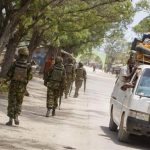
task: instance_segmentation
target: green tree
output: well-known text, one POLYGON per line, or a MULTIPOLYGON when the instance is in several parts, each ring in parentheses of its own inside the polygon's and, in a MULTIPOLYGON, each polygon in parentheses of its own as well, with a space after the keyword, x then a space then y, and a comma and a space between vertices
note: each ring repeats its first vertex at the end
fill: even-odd
POLYGON ((55 29, 51 30, 51 27, 49 31, 50 32, 46 32, 47 43, 52 44, 52 45, 56 43, 57 46, 64 49, 69 52, 76 54, 80 53, 87 49, 92 49, 93 45, 95 47, 103 42, 103 36, 104 38, 106 32, 116 24, 120 23, 122 26, 126 24, 130 19, 132 14, 132 7, 130 2, 128 1, 106 1, 97 3, 97 1, 92 2, 88 1, 79 1, 79 0, 75 2, 73 1, 66 1, 66 2, 63 6, 59 7, 59 10, 53 11, 53 18, 50 18, 55 22, 57 22, 57 25, 51 26, 55 29))
POLYGON ((9 40, 14 34, 16 27, 20 21, 20 17, 24 15, 26 13, 31 2, 31 0, 21 0, 23 1, 15 0, 1 0, 0 5, 0 53, 1 53, 7 44, 9 40))
MULTIPOLYGON (((6 54, 10 54, 14 55, 14 52, 16 48, 21 41, 29 41, 28 47, 30 51, 30 59, 32 54, 36 47, 42 45, 46 47, 49 47, 50 51, 54 51, 55 55, 61 49, 65 50, 76 55, 85 51, 90 50, 94 47, 96 47, 102 43, 104 38, 107 31, 114 27, 115 24, 120 24, 121 27, 124 27, 130 20, 133 13, 131 3, 129 0, 106 0, 102 1, 96 0, 92 1, 88 0, 87 1, 79 0, 73 1, 75 0, 39 0, 29 1, 25 1, 22 5, 19 0, 15 0, 10 6, 13 4, 12 10, 15 12, 15 9, 18 7, 16 17, 17 15, 16 23, 15 25, 11 24, 13 27, 11 31, 6 27, 7 34, 9 30, 10 36, 3 36, 3 31, 0 37, 0 44, 1 50, 6 44, 13 45, 13 51, 8 50, 8 45, 6 54), (23 10, 21 14, 17 14, 19 10, 23 10)), ((1 13, 6 20, 5 15, 6 11, 2 10, 7 7, 7 2, 3 1, 4 4, 1 10, 1 13)), ((9 59, 10 55, 6 55, 4 63, 6 64, 7 60, 9 59)), ((14 18, 12 15, 12 21, 14 18)), ((10 60, 12 60, 12 56, 10 60)))
POLYGON ((108 36, 105 41, 105 47, 104 49, 106 53, 106 68, 109 70, 113 64, 122 64, 126 63, 127 59, 126 54, 128 53, 129 49, 129 45, 130 45, 124 38, 123 32, 119 30, 117 31, 118 30, 113 30, 108 36))
POLYGON ((135 31, 140 37, 143 33, 148 32, 150 31, 150 16, 149 16, 145 18, 138 24, 139 25, 134 26, 133 31, 134 29, 134 33, 135 31))
MULTIPOLYGON (((41 26, 41 18, 43 18, 44 14, 51 3, 52 7, 53 6, 59 5, 60 1, 53 1, 48 0, 44 3, 40 0, 34 0, 36 1, 32 1, 28 7, 28 11, 21 16, 20 17, 15 27, 15 32, 9 37, 10 36, 6 37, 9 39, 7 44, 6 47, 6 51, 3 63, 2 62, 2 67, 1 76, 5 76, 8 70, 8 69, 12 62, 13 61, 16 49, 21 41, 26 41, 25 39, 30 32, 30 34, 32 33, 34 37, 35 38, 31 38, 29 46, 28 46, 31 51, 32 51, 32 49, 37 46, 36 43, 38 43, 39 39, 38 41, 39 33, 37 32, 36 34, 37 27, 41 26), (34 47, 33 46, 34 44, 34 47)), ((44 20, 43 23, 44 25, 44 20)), ((6 41, 7 43, 7 40, 6 41)))
POLYGON ((150 30, 150 4, 149 0, 141 0, 137 3, 136 7, 136 11, 138 12, 143 11, 147 13, 149 15, 143 19, 143 20, 139 22, 139 24, 134 27, 133 28, 134 31, 140 36, 145 32, 149 32, 150 30))

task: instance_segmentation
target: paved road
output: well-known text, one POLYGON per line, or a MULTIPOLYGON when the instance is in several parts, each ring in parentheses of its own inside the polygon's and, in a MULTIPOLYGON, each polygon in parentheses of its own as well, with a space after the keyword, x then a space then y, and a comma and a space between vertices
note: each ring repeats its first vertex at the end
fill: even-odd
POLYGON ((105 74, 99 71, 93 73, 91 69, 87 68, 88 72, 88 80, 86 93, 84 93, 82 87, 79 98, 74 99, 72 94, 70 98, 66 100, 63 99, 62 109, 57 111, 57 116, 55 117, 46 118, 45 115, 46 110, 45 108, 46 90, 41 79, 35 78, 33 80, 29 85, 30 97, 26 97, 23 104, 23 110, 22 115, 20 119, 21 123, 19 127, 14 126, 12 127, 8 127, 4 124, 7 120, 6 111, 7 101, 4 97, 0 99, 0 150, 65 150, 69 149, 78 150, 121 150, 134 150, 141 149, 146 150, 150 149, 150 140, 146 138, 133 136, 130 144, 121 143, 117 141, 117 133, 112 132, 108 130, 109 116, 109 101, 115 79, 112 75, 105 74))

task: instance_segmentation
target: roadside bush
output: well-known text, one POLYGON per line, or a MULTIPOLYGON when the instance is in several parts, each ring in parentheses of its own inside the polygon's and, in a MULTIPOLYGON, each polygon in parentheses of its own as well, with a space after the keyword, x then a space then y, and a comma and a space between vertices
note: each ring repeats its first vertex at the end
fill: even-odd
POLYGON ((3 82, 5 80, 1 78, 0 79, 0 93, 4 93, 8 91, 8 84, 3 82))

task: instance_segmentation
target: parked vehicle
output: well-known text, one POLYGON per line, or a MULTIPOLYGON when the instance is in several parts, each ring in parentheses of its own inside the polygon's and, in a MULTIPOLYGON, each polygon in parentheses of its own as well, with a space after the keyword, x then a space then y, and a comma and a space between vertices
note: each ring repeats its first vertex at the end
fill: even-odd
POLYGON ((131 80, 127 83, 119 79, 117 80, 112 93, 110 103, 110 116, 109 129, 112 131, 117 131, 117 129, 119 129, 118 134, 118 140, 124 142, 128 141, 128 139, 130 134, 141 135, 150 136, 150 65, 140 65, 133 75, 131 80))

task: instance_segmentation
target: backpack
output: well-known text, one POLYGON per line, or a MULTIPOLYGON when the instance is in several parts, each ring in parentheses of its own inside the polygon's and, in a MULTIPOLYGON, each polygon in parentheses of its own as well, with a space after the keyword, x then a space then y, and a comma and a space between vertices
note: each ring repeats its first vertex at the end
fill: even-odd
POLYGON ((28 64, 27 62, 16 62, 15 65, 15 67, 13 75, 12 80, 21 81, 26 81, 27 80, 27 76, 28 64))
POLYGON ((63 73, 63 68, 62 67, 54 66, 51 76, 51 80, 61 82, 62 81, 63 73))
POLYGON ((66 65, 66 69, 65 67, 66 70, 67 75, 68 74, 72 74, 73 65, 71 64, 66 65))
POLYGON ((84 72, 83 68, 77 68, 76 71, 76 78, 79 79, 83 79, 84 77, 84 72))

